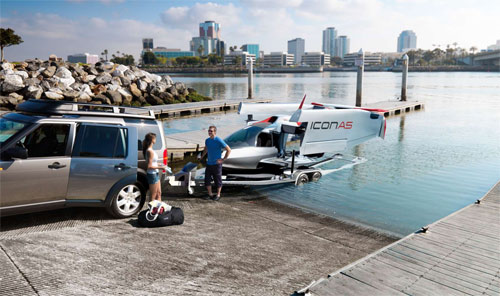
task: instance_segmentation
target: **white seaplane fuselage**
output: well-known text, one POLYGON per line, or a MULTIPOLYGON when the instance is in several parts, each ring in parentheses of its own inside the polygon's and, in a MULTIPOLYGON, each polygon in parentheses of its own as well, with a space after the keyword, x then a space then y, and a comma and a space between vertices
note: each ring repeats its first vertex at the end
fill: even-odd
POLYGON ((364 109, 339 105, 315 104, 304 105, 299 107, 299 104, 255 104, 241 103, 238 114, 247 116, 249 121, 247 126, 235 132, 225 139, 226 143, 231 147, 231 154, 222 166, 225 171, 244 171, 267 170, 272 167, 283 168, 289 167, 293 162, 295 166, 310 166, 321 161, 323 157, 338 153, 371 139, 385 136, 385 119, 383 115, 377 112, 382 110, 364 109))

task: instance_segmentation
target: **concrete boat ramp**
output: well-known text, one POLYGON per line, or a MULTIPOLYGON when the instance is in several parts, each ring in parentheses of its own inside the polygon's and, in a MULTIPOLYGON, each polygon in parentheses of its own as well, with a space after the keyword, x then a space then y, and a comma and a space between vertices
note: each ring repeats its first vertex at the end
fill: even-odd
POLYGON ((298 292, 297 295, 458 295, 500 295, 500 182, 493 189, 477 202, 434 223, 354 263, 334 272, 327 277, 319 280, 298 292))

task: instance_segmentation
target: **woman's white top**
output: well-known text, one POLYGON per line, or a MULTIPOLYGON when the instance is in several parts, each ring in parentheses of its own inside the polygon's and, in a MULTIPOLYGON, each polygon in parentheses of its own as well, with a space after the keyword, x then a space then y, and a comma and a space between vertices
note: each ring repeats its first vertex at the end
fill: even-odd
MULTIPOLYGON (((152 152, 153 156, 152 163, 153 166, 158 166, 158 157, 155 151, 151 148, 147 149, 147 150, 152 152)), ((157 169, 147 169, 147 173, 151 174, 158 173, 159 173, 159 170, 157 169)), ((145 154, 147 155, 146 160, 149 162, 148 156, 149 158, 149 153, 145 154)))

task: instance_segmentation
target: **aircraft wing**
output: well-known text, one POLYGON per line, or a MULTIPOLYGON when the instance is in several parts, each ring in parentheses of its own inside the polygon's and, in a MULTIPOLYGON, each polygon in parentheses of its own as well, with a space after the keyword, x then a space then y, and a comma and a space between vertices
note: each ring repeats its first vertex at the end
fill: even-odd
POLYGON ((292 122, 300 122, 304 126, 305 122, 305 132, 302 141, 300 151, 301 155, 306 155, 329 152, 338 152, 354 146, 373 138, 385 136, 385 119, 383 115, 373 112, 357 109, 318 109, 316 110, 296 110, 289 120, 292 122))
POLYGON ((241 102, 238 109, 238 114, 246 116, 250 119, 255 120, 261 120, 273 116, 286 115, 290 115, 294 113, 298 109, 299 105, 298 103, 245 103, 241 102))

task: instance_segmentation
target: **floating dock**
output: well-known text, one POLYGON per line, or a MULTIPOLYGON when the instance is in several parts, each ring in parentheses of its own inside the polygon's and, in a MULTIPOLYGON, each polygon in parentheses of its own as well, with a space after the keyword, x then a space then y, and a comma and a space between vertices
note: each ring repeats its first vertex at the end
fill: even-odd
POLYGON ((301 291, 297 291, 294 295, 458 295, 500 295, 500 181, 480 200, 386 247, 313 283, 301 291))
POLYGON ((184 116, 196 115, 215 112, 219 112, 233 110, 237 110, 241 102, 264 103, 268 103, 272 100, 260 99, 261 100, 254 99, 249 100, 221 100, 185 103, 150 106, 145 108, 147 108, 154 111, 155 115, 159 118, 168 118, 184 116))

